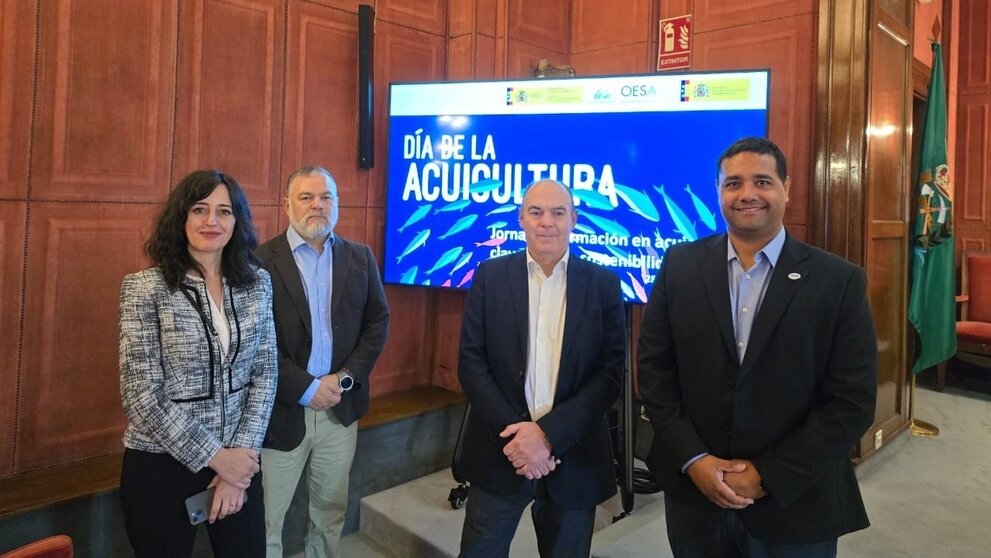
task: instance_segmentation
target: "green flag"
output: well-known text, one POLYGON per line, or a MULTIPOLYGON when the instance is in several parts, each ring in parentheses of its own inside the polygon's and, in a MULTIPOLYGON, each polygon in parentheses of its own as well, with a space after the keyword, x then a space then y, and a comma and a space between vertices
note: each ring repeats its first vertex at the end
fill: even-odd
POLYGON ((952 228, 952 192, 949 177, 946 143, 947 130, 946 101, 940 44, 934 41, 931 81, 920 150, 918 178, 915 190, 917 205, 912 241, 911 288, 908 311, 909 319, 918 333, 921 346, 920 356, 911 371, 916 373, 949 359, 956 351, 955 321, 956 323, 954 252, 952 228))

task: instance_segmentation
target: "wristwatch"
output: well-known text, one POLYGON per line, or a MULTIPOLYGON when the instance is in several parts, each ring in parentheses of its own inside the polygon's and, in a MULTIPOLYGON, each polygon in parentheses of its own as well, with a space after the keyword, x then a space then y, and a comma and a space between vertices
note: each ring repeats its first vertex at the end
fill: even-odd
POLYGON ((346 368, 342 368, 338 374, 339 385, 343 393, 350 390, 354 387, 355 383, 355 379, 352 372, 346 368))

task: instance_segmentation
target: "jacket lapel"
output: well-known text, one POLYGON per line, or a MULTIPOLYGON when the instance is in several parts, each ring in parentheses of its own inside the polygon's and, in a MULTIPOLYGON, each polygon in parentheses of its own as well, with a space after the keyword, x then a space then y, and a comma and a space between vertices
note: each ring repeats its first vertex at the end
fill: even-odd
POLYGON ((528 280, 525 250, 515 256, 508 262, 506 267, 507 275, 506 279, 510 291, 515 321, 515 326, 518 336, 517 342, 518 354, 523 356, 519 365, 525 369, 527 352, 527 339, 529 320, 529 301, 528 280))
POLYGON ((347 283, 350 276, 349 269, 352 251, 341 239, 335 236, 331 244, 332 254, 332 262, 333 266, 332 273, 331 321, 333 322, 335 316, 339 315, 337 310, 340 302, 347 289, 347 283))
POLYGON ((713 312, 716 317, 717 324, 727 350, 731 353, 734 361, 738 359, 735 343, 735 336, 732 323, 732 313, 730 303, 726 245, 728 237, 724 234, 715 237, 707 243, 707 250, 699 264, 703 267, 702 272, 703 280, 713 312))
POLYGON ((577 344, 581 341, 578 337, 579 325, 585 311, 585 302, 587 298, 588 281, 586 264, 577 257, 572 255, 567 262, 566 293, 566 309, 564 333, 561 350, 560 363, 557 386, 555 393, 555 404, 559 403, 558 394, 571 394, 571 384, 575 378, 569 371, 577 369, 576 360, 578 356, 577 344))
POLYGON ((754 322, 747 348, 741 368, 741 376, 746 374, 765 347, 790 302, 806 276, 806 268, 803 262, 807 255, 807 251, 788 234, 776 266, 773 270, 767 290, 761 302, 760 308, 754 322))
POLYGON ((283 233, 278 239, 272 253, 272 261, 278 278, 283 284, 292 302, 305 325, 307 335, 312 337, 309 309, 301 277, 285 233, 283 233))

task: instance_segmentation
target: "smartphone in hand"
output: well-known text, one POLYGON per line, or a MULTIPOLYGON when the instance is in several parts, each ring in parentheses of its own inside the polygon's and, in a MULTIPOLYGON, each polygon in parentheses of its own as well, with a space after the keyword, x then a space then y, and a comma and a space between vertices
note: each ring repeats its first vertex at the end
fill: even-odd
POLYGON ((209 516, 215 489, 213 486, 205 490, 187 498, 185 501, 185 505, 187 513, 187 517, 192 525, 197 525, 207 520, 209 516))

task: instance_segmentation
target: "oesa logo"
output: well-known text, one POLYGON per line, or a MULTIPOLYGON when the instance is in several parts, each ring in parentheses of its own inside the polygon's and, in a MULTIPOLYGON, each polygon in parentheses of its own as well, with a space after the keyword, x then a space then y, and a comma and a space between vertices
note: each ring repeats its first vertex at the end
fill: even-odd
POLYGON ((597 101, 606 101, 611 99, 612 97, 611 93, 607 90, 603 89, 597 89, 594 94, 593 99, 597 101))
POLYGON ((621 87, 620 94, 624 97, 656 97, 656 92, 655 87, 644 84, 639 84, 637 85, 625 85, 621 87))

